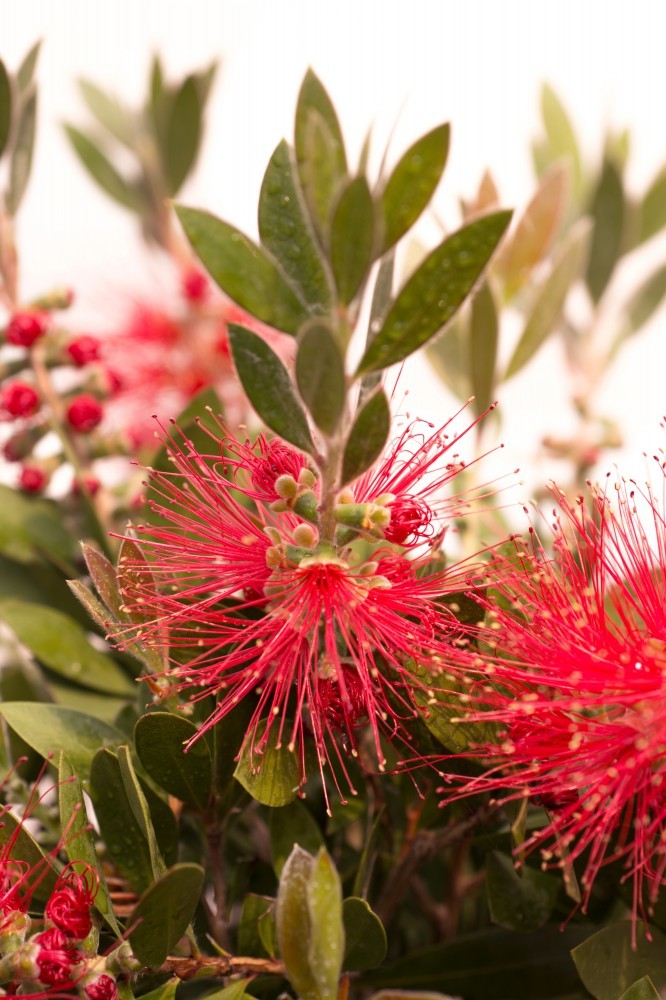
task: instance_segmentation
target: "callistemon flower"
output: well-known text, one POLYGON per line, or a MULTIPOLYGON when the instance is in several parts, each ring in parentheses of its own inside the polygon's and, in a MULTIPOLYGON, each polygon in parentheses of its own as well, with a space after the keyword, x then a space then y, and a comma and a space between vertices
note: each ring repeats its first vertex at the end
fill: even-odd
POLYGON ((647 899, 657 897, 666 869, 666 521, 650 487, 621 482, 611 504, 606 491, 593 487, 589 511, 582 498, 573 506, 558 492, 553 555, 548 555, 532 528, 528 544, 516 540, 514 553, 496 559, 489 576, 490 587, 504 600, 488 602, 487 624, 476 663, 477 682, 471 686, 471 718, 497 722, 498 740, 474 751, 494 764, 491 770, 467 783, 466 794, 486 789, 501 797, 531 796, 548 810, 548 823, 530 838, 522 849, 541 848, 546 866, 581 862, 583 905, 587 904, 595 877, 605 864, 623 863, 625 880, 633 879, 633 916, 643 912, 647 899))
POLYGON ((98 885, 97 874, 87 866, 85 872, 78 871, 72 867, 66 868, 61 874, 45 908, 45 919, 70 939, 82 940, 88 936, 92 927, 91 912, 98 885))
POLYGON ((241 442, 219 423, 215 454, 201 456, 185 438, 167 440, 174 471, 151 473, 149 503, 160 523, 137 526, 138 543, 153 572, 132 573, 138 564, 128 556, 119 569, 126 607, 141 617, 141 626, 116 635, 116 642, 136 639, 162 649, 169 642, 176 658, 163 679, 163 693, 186 692, 192 702, 216 693, 219 703, 200 731, 210 728, 242 700, 250 699, 255 706, 245 745, 256 767, 266 747, 286 745, 298 754, 301 786, 306 781, 305 754, 308 743, 314 745, 322 772, 328 766, 351 787, 345 755, 370 752, 381 769, 385 763, 381 737, 407 739, 403 723, 414 718, 415 661, 437 674, 451 643, 462 635, 457 621, 440 600, 443 593, 457 591, 472 573, 472 566, 438 570, 430 552, 412 560, 382 537, 382 529, 390 524, 390 511, 379 503, 350 503, 348 490, 341 491, 335 505, 332 537, 322 537, 318 474, 308 458, 281 441, 241 442))

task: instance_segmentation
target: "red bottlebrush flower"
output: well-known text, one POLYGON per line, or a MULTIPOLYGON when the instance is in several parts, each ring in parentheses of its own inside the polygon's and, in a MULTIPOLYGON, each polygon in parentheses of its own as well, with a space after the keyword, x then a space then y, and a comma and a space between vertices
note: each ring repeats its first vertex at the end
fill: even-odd
POLYGON ((94 980, 87 982, 84 988, 85 995, 91 1000, 115 1000, 118 994, 117 985, 115 979, 107 974, 100 974, 94 980))
POLYGON ((47 332, 50 320, 48 313, 37 311, 21 311, 13 314, 6 328, 6 339, 10 344, 29 348, 47 332))
POLYGON ((66 353, 72 361, 77 367, 82 367, 100 359, 102 346, 98 339, 89 335, 82 335, 66 345, 66 353))
POLYGON ((24 465, 20 470, 18 478, 18 484, 20 488, 26 492, 33 493, 39 493, 43 491, 48 482, 48 477, 45 471, 38 466, 24 465))
POLYGON ((208 297, 209 289, 209 281, 205 274, 196 267, 189 267, 181 274, 181 289, 183 297, 188 301, 194 303, 199 303, 204 301, 208 297))
POLYGON ((39 971, 38 980, 45 985, 61 988, 72 985, 79 978, 77 969, 85 960, 85 956, 74 947, 68 937, 58 928, 54 927, 35 936, 32 941, 39 947, 35 958, 39 971))
POLYGON ((481 711, 471 717, 498 723, 499 739, 475 750, 495 765, 489 773, 468 781, 466 794, 485 789, 508 798, 530 796, 549 809, 549 822, 521 848, 541 848, 545 861, 557 865, 578 860, 585 866, 582 881, 584 907, 601 867, 622 860, 626 879, 633 879, 633 917, 645 912, 645 892, 653 900, 666 880, 666 528, 664 516, 649 488, 645 492, 620 484, 614 510, 604 490, 592 489, 593 511, 571 506, 560 493, 555 525, 554 555, 549 558, 534 532, 529 547, 516 542, 515 555, 497 559, 488 582, 506 600, 489 605, 491 628, 483 633, 484 642, 497 652, 477 659, 478 680, 470 703, 481 711))
POLYGON ((103 418, 104 413, 103 408, 98 399, 86 392, 75 397, 66 408, 66 418, 69 425, 72 429, 80 433, 89 433, 97 427, 103 418))
POLYGON ((404 739, 402 722, 417 715, 410 688, 418 685, 412 668, 415 659, 436 674, 451 642, 462 633, 454 617, 438 600, 444 592, 460 589, 461 569, 420 575, 418 570, 430 565, 430 555, 414 561, 387 546, 383 562, 361 560, 352 547, 319 540, 316 525, 302 522, 299 511, 316 512, 315 475, 305 460, 286 445, 275 446, 281 461, 269 471, 292 488, 276 492, 268 479, 257 486, 257 467, 266 472, 267 443, 241 444, 228 433, 217 442, 223 458, 199 456, 189 441, 181 448, 173 438, 168 441, 175 472, 151 474, 149 504, 164 522, 161 526, 140 525, 138 543, 151 563, 154 584, 145 578, 126 585, 124 603, 142 608, 141 642, 182 651, 166 677, 165 692, 188 692, 191 702, 218 693, 218 708, 201 729, 209 729, 245 697, 259 696, 246 740, 253 753, 261 754, 271 738, 296 750, 305 782, 305 745, 313 740, 322 770, 328 763, 351 783, 340 747, 359 753, 359 720, 365 719, 379 767, 385 765, 380 737, 404 739), (246 497, 261 498, 254 510, 248 507, 246 497), (245 488, 240 468, 244 467, 250 484, 245 488), (182 650, 190 650, 191 658, 185 663, 182 650), (265 506, 276 494, 280 499, 265 506))
POLYGON ((458 495, 448 498, 443 491, 467 465, 455 450, 460 442, 479 421, 480 417, 463 426, 461 430, 454 430, 452 425, 462 410, 438 429, 422 420, 415 420, 407 424, 399 437, 390 441, 384 454, 375 465, 351 486, 356 503, 374 502, 380 499, 390 512, 390 522, 383 530, 384 537, 392 543, 412 548, 436 537, 444 517, 452 517, 463 512, 471 498, 458 495))
POLYGON ((32 385, 18 380, 5 383, 0 390, 0 407, 10 416, 16 418, 23 418, 31 416, 39 409, 40 402, 38 394, 32 385))
POLYGON ((60 931, 69 938, 82 941, 90 932, 92 925, 90 910, 93 905, 98 885, 97 875, 88 865, 84 874, 69 867, 59 876, 55 889, 51 894, 45 909, 45 917, 60 931))

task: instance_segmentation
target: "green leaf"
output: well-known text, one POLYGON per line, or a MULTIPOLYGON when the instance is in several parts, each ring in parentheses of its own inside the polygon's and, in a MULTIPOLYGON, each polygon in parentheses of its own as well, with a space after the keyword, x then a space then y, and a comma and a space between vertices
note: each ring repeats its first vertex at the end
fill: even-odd
POLYGON ((447 123, 434 129, 419 139, 405 152, 391 174, 382 193, 381 201, 384 224, 383 252, 394 245, 414 224, 430 201, 441 178, 447 161, 449 147, 450 129, 447 123))
POLYGON ((228 324, 228 333, 234 361, 240 381, 251 403, 265 424, 282 438, 304 451, 311 453, 315 451, 306 416, 296 396, 289 374, 277 355, 261 337, 237 324, 228 324))
POLYGON ((263 179, 259 201, 258 218, 261 241, 273 256, 284 273, 297 289, 310 312, 320 314, 330 312, 333 300, 331 278, 309 222, 296 174, 296 166, 293 153, 286 141, 282 140, 271 157, 263 179))
POLYGON ((374 204, 366 177, 359 176, 352 179, 344 186, 336 203, 331 222, 330 244, 331 262, 339 299, 344 305, 349 304, 362 287, 373 259, 374 233, 374 204))
POLYGON ((573 226, 559 251, 550 274, 538 291, 521 337, 510 360, 504 378, 506 380, 514 375, 530 360, 554 329, 560 318, 569 291, 580 275, 586 262, 591 232, 590 221, 582 218, 573 226))
POLYGON ((642 977, 649 976, 659 992, 666 986, 666 936, 654 927, 650 928, 651 941, 647 939, 645 926, 639 922, 633 928, 631 922, 626 921, 613 924, 594 934, 572 951, 572 957, 582 981, 588 991, 598 1000, 619 1000, 632 984, 642 977), (636 947, 633 947, 634 934, 636 947))
POLYGON ((87 135, 73 126, 65 124, 64 128, 73 148, 80 160, 96 183, 115 201, 132 211, 137 212, 141 210, 140 198, 128 181, 124 179, 99 146, 87 135))
POLYGON ((116 746, 125 741, 124 734, 117 728, 94 717, 72 709, 54 705, 29 702, 7 702, 0 705, 0 714, 11 728, 45 759, 52 752, 61 750, 65 752, 77 774, 88 778, 93 758, 100 747, 116 746))
POLYGON ((198 729, 187 719, 165 712, 151 712, 138 720, 134 733, 137 753, 142 764, 149 776, 168 793, 200 810, 206 809, 210 797, 212 782, 212 759, 210 751, 204 739, 199 739, 191 745, 186 753, 184 744, 198 734, 198 729))
MULTIPOLYGON (((345 950, 345 930, 343 922, 341 881, 332 859, 325 848, 321 847, 314 858, 307 888, 307 900, 310 916, 310 937, 308 955, 318 988, 317 995, 324 1000, 334 1000, 338 995, 338 987, 345 950)), ((280 895, 278 895, 278 914, 280 905, 280 895)))
POLYGON ((303 329, 300 335, 296 363, 296 379, 299 391, 316 425, 328 435, 332 435, 335 431, 344 408, 346 397, 346 380, 343 355, 338 341, 330 324, 323 320, 313 319, 303 329))
POLYGON ((16 74, 16 81, 20 92, 25 92, 32 82, 41 45, 41 40, 38 40, 30 49, 24 58, 16 74))
POLYGON ((323 844, 323 839, 321 830, 310 812, 300 801, 296 800, 283 808, 272 810, 269 819, 269 827, 272 859, 275 873, 279 877, 287 859, 296 845, 314 855, 323 844))
POLYGON ((486 870, 486 888, 491 918, 494 923, 507 929, 522 932, 531 932, 546 924, 554 908, 561 889, 562 880, 525 865, 517 873, 512 858, 494 850, 487 855, 486 870))
POLYGON ((358 411, 344 449, 341 485, 351 482, 367 470, 380 455, 386 443, 390 430, 391 416, 389 404, 384 390, 380 387, 366 400, 358 411))
POLYGON ((163 963, 185 933, 194 915, 202 891, 204 871, 198 864, 182 863, 173 866, 143 894, 128 920, 128 926, 137 925, 128 937, 133 951, 140 962, 149 967, 157 968, 163 963))
POLYGON ((594 223, 590 250, 587 263, 586 282, 594 303, 598 302, 606 287, 622 251, 622 244, 625 214, 625 200, 621 176, 615 163, 609 159, 605 159, 597 187, 591 203, 590 213, 594 223))
POLYGON ((165 158, 164 169, 168 184, 168 195, 174 196, 187 178, 196 160, 202 133, 202 104, 197 81, 194 76, 188 76, 175 94, 171 108, 165 138, 165 158))
POLYGON ((504 297, 510 300, 529 278, 533 269, 548 253, 564 219, 570 195, 570 171, 568 161, 554 164, 542 178, 537 189, 499 261, 504 281, 504 297))
POLYGON ((643 198, 640 208, 640 216, 638 241, 643 242, 649 239, 666 226, 666 165, 659 172, 650 185, 643 198))
POLYGON ((148 845, 151 866, 153 877, 157 879, 164 873, 166 867, 159 848, 147 800, 133 766, 128 745, 123 745, 118 748, 117 754, 120 773, 128 802, 136 822, 148 845))
POLYGON ((492 740, 495 734, 494 725, 476 721, 466 721, 460 700, 463 684, 445 673, 431 673, 421 664, 411 659, 404 664, 415 679, 410 692, 416 708, 427 728, 439 743, 455 754, 469 750, 475 744, 483 744, 492 740))
MULTIPOLYGON (((371 344, 377 334, 381 329, 391 303, 392 289, 395 260, 395 250, 391 250, 381 258, 372 297, 366 342, 366 349, 371 344)), ((358 404, 359 408, 371 393, 381 381, 381 371, 374 371, 363 376, 359 392, 358 404)))
POLYGON ((79 89, 88 108, 100 124, 116 139, 128 147, 133 148, 135 133, 133 117, 130 111, 125 107, 114 97, 103 91, 93 83, 84 79, 78 79, 79 89))
POLYGON ((12 97, 10 80, 3 62, 0 59, 0 157, 4 151, 10 132, 12 116, 12 97))
POLYGON ((256 801, 272 807, 286 806, 296 798, 299 786, 299 768, 296 753, 285 745, 277 746, 279 725, 275 722, 266 742, 261 742, 267 725, 263 721, 255 730, 249 733, 243 745, 234 776, 256 801))
POLYGON ((326 235, 331 206, 337 189, 348 171, 343 138, 335 109, 326 90, 312 70, 308 69, 301 86, 297 102, 295 121, 295 153, 301 186, 312 218, 320 234, 326 235))
POLYGON ((92 763, 90 782, 91 786, 90 792, 102 836, 108 852, 120 870, 138 891, 142 891, 154 881, 154 875, 148 843, 136 818, 128 798, 117 755, 103 748, 96 754, 92 763))
POLYGON ((81 543, 81 548, 88 571, 99 596, 108 610, 118 620, 122 620, 123 616, 122 607, 123 603, 118 584, 116 570, 112 563, 96 548, 86 543, 81 543))
POLYGON ((528 937, 501 929, 484 930, 476 933, 460 935, 450 942, 412 951, 407 955, 385 963, 381 968, 361 974, 360 985, 373 988, 385 988, 394 993, 403 989, 423 991, 435 990, 470 1000, 511 1000, 517 998, 544 999, 580 996, 580 983, 568 951, 589 934, 589 926, 569 925, 563 932, 559 925, 540 929, 528 937))
POLYGON ((37 110, 37 95, 35 90, 26 97, 19 111, 17 127, 11 153, 9 186, 6 200, 7 210, 11 216, 16 215, 26 190, 31 171, 34 148, 37 110))
POLYGON ((631 985, 622 995, 621 1000, 660 1000, 661 995, 648 975, 644 976, 631 985))
POLYGON ((498 314, 493 294, 489 282, 485 280, 472 300, 469 347, 470 353, 470 371, 475 413, 480 416, 493 401, 498 343, 498 314))
MULTIPOLYGON (((160 986, 153 990, 147 993, 142 993, 141 1000, 175 1000, 176 990, 182 981, 177 977, 168 980, 160 986)), ((123 996, 119 992, 119 996, 123 996)))
MULTIPOLYGON (((234 980, 229 985, 211 993, 206 993, 202 1000, 243 1000, 244 997, 251 997, 247 992, 248 985, 252 982, 251 978, 234 980)), ((144 1000, 144 995, 140 999, 144 1000)), ((248 953, 243 952, 244 955, 248 953)))
POLYGON ((73 539, 62 524, 62 513, 53 501, 27 497, 8 487, 0 484, 0 507, 2 514, 0 521, 0 553, 21 563, 29 563, 41 560, 43 556, 47 556, 54 562, 59 565, 72 559, 74 555, 73 539))
POLYGON ((480 218, 461 229, 445 240, 429 255, 403 287, 389 311, 381 330, 367 349, 358 367, 357 374, 387 367, 404 359, 433 337, 452 317, 470 293, 490 259, 511 218, 511 212, 503 211, 480 218))
POLYGON ((541 99, 541 108, 543 120, 551 151, 553 161, 565 156, 571 162, 574 194, 579 195, 582 177, 581 158, 576 136, 572 125, 565 109, 555 92, 548 84, 543 84, 541 99))
POLYGON ((309 317, 309 312, 270 255, 238 230, 209 213, 176 205, 176 213, 195 252, 218 285, 237 303, 257 318, 283 332, 295 334, 309 317))
POLYGON ((219 64, 217 60, 213 60, 208 68, 199 72, 194 74, 194 78, 197 84, 202 111, 209 97, 218 70, 219 64))
POLYGON ((250 893, 244 897, 241 916, 238 928, 238 950, 240 954, 259 957, 264 957, 275 954, 274 949, 270 950, 266 947, 266 943, 271 944, 275 934, 275 899, 250 893), (271 930, 267 933, 262 924, 270 925, 271 930))
POLYGON ((78 623, 55 609, 27 602, 2 600, 0 604, 0 617, 41 663, 61 676, 83 687, 113 695, 134 696, 136 686, 117 663, 108 655, 91 646, 85 632, 78 623))
POLYGON ((98 888, 95 897, 95 906, 118 937, 121 932, 115 917, 105 877, 98 857, 93 834, 87 815, 81 782, 65 753, 61 750, 59 759, 58 782, 59 811, 61 828, 66 831, 65 849, 68 859, 80 874, 88 864, 98 875, 98 888))
POLYGON ((57 877, 62 867, 51 854, 46 854, 20 819, 11 812, 7 811, 2 814, 2 820, 0 824, 0 846, 4 848, 11 844, 9 854, 12 859, 26 865, 28 870, 32 870, 35 876, 33 895, 39 900, 43 901, 47 900, 55 888, 57 877))
POLYGON ((611 350, 611 357, 615 353, 624 341, 639 331, 651 318, 660 306, 666 294, 666 266, 662 266, 649 277, 634 293, 623 309, 624 320, 613 342, 611 350))
POLYGON ((381 921, 366 901, 357 897, 347 897, 343 903, 343 919, 346 945, 342 967, 346 972, 356 972, 375 968, 383 962, 387 951, 387 939, 385 930, 381 921))

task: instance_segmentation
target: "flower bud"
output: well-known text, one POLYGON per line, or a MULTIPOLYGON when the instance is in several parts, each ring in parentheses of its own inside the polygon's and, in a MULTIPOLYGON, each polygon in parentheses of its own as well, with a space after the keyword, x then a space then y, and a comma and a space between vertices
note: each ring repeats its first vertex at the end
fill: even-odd
POLYGON ((29 348, 46 333, 49 323, 48 314, 40 311, 21 311, 13 314, 6 329, 6 340, 10 344, 29 348))
POLYGON ((189 302, 194 303, 198 303, 202 302, 207 298, 209 290, 209 283, 207 277, 197 267, 189 267, 181 274, 181 291, 184 299, 189 302))
POLYGON ((19 473, 18 480, 19 487, 24 491, 30 493, 41 493, 48 483, 48 477, 45 471, 38 466, 28 465, 23 465, 19 473))
POLYGON ((311 524, 300 524, 294 529, 293 536, 294 541, 297 546, 309 549, 312 549, 318 544, 319 536, 317 529, 311 524))
POLYGON ((89 335, 82 335, 66 345, 65 351, 71 361, 78 367, 82 367, 92 362, 99 360, 101 351, 101 345, 98 339, 89 335))
POLYGON ((116 1000, 118 993, 116 982, 114 978, 105 973, 98 975, 84 985, 84 994, 91 1000, 116 1000))
POLYGON ((98 426, 103 417, 103 409, 99 401, 92 395, 84 393, 75 397, 69 404, 66 410, 66 419, 71 428, 80 433, 88 433, 98 426))
POLYGON ((36 956, 36 962, 38 969, 38 980, 46 985, 65 987, 71 984, 76 975, 73 971, 74 967, 80 965, 84 957, 72 944, 63 932, 54 927, 35 936, 33 942, 39 946, 36 956))
POLYGON ((0 391, 0 407, 5 410, 8 415, 15 418, 32 416, 39 408, 40 403, 39 397, 34 387, 25 382, 17 380, 5 383, 0 391))
POLYGON ((289 474, 284 474, 277 477, 274 484, 275 491, 280 498, 286 500, 294 498, 298 491, 298 485, 294 477, 289 474))

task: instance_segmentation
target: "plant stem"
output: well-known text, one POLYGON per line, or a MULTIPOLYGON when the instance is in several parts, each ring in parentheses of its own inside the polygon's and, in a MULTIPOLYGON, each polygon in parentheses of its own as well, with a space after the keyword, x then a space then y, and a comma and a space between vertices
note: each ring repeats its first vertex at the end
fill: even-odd
POLYGON ((211 873, 215 908, 214 912, 209 909, 209 917, 213 934, 220 947, 227 951, 230 945, 227 912, 226 884, 223 855, 224 849, 224 841, 222 831, 218 821, 214 819, 206 826, 206 836, 207 850, 211 873))
POLYGON ((170 957, 164 962, 159 971, 175 976, 184 981, 191 979, 202 973, 222 977, 234 974, 246 976, 253 976, 262 974, 285 975, 285 970, 282 961, 278 959, 225 955, 221 956, 181 957, 170 957))

